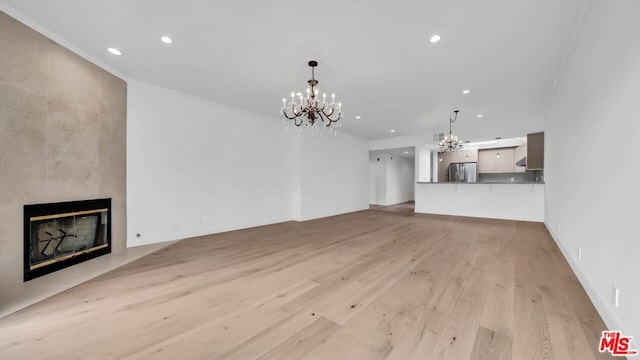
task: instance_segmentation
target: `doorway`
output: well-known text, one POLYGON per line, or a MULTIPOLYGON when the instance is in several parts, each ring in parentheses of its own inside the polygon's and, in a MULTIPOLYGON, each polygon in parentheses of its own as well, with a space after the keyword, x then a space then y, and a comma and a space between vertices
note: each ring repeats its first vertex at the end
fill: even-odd
POLYGON ((370 151, 370 208, 372 209, 407 212, 413 212, 415 207, 415 186, 416 182, 415 161, 415 147, 398 148, 370 151))

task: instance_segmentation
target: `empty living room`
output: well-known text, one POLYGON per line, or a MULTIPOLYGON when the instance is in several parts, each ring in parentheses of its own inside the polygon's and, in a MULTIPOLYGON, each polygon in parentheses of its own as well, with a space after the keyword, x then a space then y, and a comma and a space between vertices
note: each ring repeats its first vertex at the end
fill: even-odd
POLYGON ((640 358, 640 243, 635 225, 638 215, 640 167, 634 165, 635 142, 640 136, 640 2, 632 0, 361 1, 153 0, 0 0, 0 281, 0 359, 185 359, 572 360, 640 358))

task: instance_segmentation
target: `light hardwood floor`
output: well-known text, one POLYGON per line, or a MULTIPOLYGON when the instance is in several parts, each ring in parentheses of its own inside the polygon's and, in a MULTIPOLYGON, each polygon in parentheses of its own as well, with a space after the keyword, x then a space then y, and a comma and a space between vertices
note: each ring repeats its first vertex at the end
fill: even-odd
POLYGON ((370 209, 373 210, 382 210, 387 211, 402 212, 413 213, 415 209, 415 202, 413 201, 410 201, 406 202, 387 206, 383 205, 378 205, 370 204, 370 209))
POLYGON ((596 350, 600 332, 606 328, 542 224, 370 210, 300 223, 291 222, 184 240, 0 320, 0 359, 403 359, 516 359, 578 359, 583 360, 609 358, 596 350))

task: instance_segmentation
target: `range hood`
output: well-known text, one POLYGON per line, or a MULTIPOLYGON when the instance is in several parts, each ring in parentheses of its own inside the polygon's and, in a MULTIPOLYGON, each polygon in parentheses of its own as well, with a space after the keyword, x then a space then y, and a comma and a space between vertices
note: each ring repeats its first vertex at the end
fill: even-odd
POLYGON ((526 161, 527 157, 526 156, 516 162, 516 166, 518 166, 522 167, 526 166, 526 161))

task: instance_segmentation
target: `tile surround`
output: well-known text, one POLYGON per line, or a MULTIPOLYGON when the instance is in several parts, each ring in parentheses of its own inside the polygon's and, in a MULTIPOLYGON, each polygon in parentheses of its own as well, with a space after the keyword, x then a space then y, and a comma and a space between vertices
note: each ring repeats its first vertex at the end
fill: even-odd
MULTIPOLYGON (((0 315, 22 303, 38 297, 29 295, 51 290, 47 283, 47 278, 54 282, 57 290, 65 281, 57 275, 47 275, 35 282, 22 282, 23 244, 22 213, 24 204, 79 200, 106 197, 112 197, 112 229, 113 253, 107 257, 121 258, 126 246, 126 112, 127 86, 126 82, 100 68, 2 12, 0 12, 0 116, 0 214, 3 224, 0 229, 0 294, 8 295, 0 297, 0 315)), ((81 269, 67 271, 84 273, 81 269)), ((74 275, 73 282, 77 282, 79 277, 74 275)), ((86 264, 87 269, 95 266, 86 264)))

